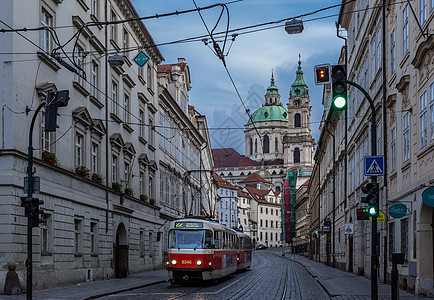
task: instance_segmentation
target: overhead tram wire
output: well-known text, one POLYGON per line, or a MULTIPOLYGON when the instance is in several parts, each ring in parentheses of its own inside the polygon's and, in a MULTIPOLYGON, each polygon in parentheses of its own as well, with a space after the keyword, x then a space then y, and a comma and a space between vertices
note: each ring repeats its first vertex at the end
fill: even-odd
MULTIPOLYGON (((142 49, 157 47, 175 44, 179 43, 196 42, 203 42, 203 38, 205 38, 209 35, 202 35, 200 36, 192 37, 174 41, 161 43, 153 45, 147 46, 138 46, 127 48, 127 50, 124 49, 122 52, 126 52, 135 51, 142 49)), ((336 7, 336 4, 316 11, 293 17, 286 18, 280 20, 257 24, 239 28, 228 31, 228 33, 236 33, 236 32, 252 28, 274 24, 288 20, 309 15, 324 10, 336 7)), ((282 27, 286 25, 282 24, 265 28, 238 33, 240 35, 262 31, 282 27)), ((331 15, 305 20, 302 22, 307 22, 324 19, 337 16, 340 14, 333 14, 331 15)), ((2 32, 10 32, 29 31, 32 29, 14 29, 6 24, 0 20, 4 24, 12 29, 9 30, 5 30, 2 32)), ((7 54, 34 55, 34 52, 13 52, 9 53, 3 52, 1 54, 7 54)), ((376 6, 372 7, 356 10, 345 13, 345 14, 349 14, 362 11, 371 10, 377 8, 376 6)), ((66 25, 65 26, 61 26, 49 27, 53 29, 76 27, 73 25, 66 25)), ((108 51, 104 54, 99 56, 100 57, 111 54, 120 52, 115 49, 112 51, 108 51)), ((394 5, 406 2, 407 1, 398 1, 389 5, 394 5)), ((221 35, 226 33, 226 31, 215 33, 216 36, 221 35)), ((38 27, 33 29, 46 30, 46 27, 38 27)), ((236 1, 229 2, 226 4, 231 4, 243 0, 238 0, 236 1)), ((38 46, 31 41, 27 39, 27 40, 40 49, 43 50, 38 46)), ((96 49, 95 51, 87 51, 90 53, 99 53, 96 49)), ((64 52, 72 54, 72 51, 66 51, 64 52)), ((347 4, 356 0, 345 2, 347 4)), ((129 21, 126 18, 125 22, 129 21)), ((25 61, 30 61, 30 59, 25 61)))

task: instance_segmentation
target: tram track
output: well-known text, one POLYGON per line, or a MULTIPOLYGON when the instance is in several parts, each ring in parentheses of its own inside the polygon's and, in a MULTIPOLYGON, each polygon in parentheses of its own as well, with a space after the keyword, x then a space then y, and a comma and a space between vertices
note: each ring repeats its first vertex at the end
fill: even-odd
MULTIPOLYGON (((252 287, 257 287, 257 284, 260 282, 274 270, 276 270, 277 263, 276 263, 275 259, 270 259, 271 265, 267 267, 267 270, 260 275, 256 277, 251 281, 240 289, 237 293, 228 299, 236 300, 239 299, 248 299, 250 295, 254 293, 256 289, 252 287)), ((281 279, 275 295, 272 299, 285 299, 287 291, 288 273, 286 267, 283 276, 280 277, 281 279)), ((259 272, 265 265, 255 272, 255 273, 259 272)), ((258 264, 260 261, 258 258, 258 264)))

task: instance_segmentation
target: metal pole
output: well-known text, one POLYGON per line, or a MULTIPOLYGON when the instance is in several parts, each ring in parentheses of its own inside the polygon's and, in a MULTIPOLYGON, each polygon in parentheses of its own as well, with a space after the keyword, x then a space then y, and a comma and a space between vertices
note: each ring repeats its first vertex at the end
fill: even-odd
POLYGON ((336 193, 335 172, 335 156, 336 158, 335 149, 335 135, 333 134, 326 128, 326 131, 332 136, 333 146, 333 162, 332 167, 333 171, 332 171, 333 191, 333 196, 332 200, 333 206, 333 210, 332 214, 333 218, 332 239, 333 239, 332 254, 332 265, 334 268, 336 263, 335 256, 335 224, 336 198, 336 193))
MULTIPOLYGON (((376 300, 378 299, 378 293, 377 270, 378 261, 377 248, 377 217, 373 215, 372 220, 372 232, 371 259, 371 299, 376 300)), ((364 94, 368 101, 371 109, 371 155, 374 156, 376 155, 376 116, 375 107, 372 99, 366 91, 359 85, 349 80, 345 81, 351 85, 352 85, 358 89, 364 94)), ((371 182, 375 184, 377 183, 377 176, 371 176, 371 182)))
MULTIPOLYGON (((384 169, 385 175, 383 178, 383 186, 384 192, 383 194, 385 206, 387 212, 388 192, 388 176, 387 172, 388 168, 387 160, 388 156, 387 125, 386 112, 386 99, 387 95, 386 86, 386 66, 387 60, 382 58, 382 89, 383 99, 382 103, 383 133, 383 143, 384 165, 384 169)), ((386 56, 386 15, 385 0, 382 0, 382 57, 385 58, 386 56)), ((383 259, 384 277, 382 282, 387 283, 387 251, 385 251, 383 259)), ((383 226, 385 239, 385 249, 387 249, 387 236, 388 224, 389 223, 385 222, 385 226, 383 226)))
POLYGON ((397 260, 397 256, 395 252, 393 255, 392 253, 392 261, 391 280, 391 299, 394 300, 398 300, 398 277, 397 260))
MULTIPOLYGON (((29 214, 28 218, 27 231, 27 248, 28 256, 26 262, 27 273, 26 288, 27 290, 26 299, 31 300, 32 298, 32 214, 29 214)), ((38 107, 35 112, 31 121, 29 133, 28 156, 28 166, 27 170, 28 174, 28 197, 31 198, 33 194, 33 150, 32 141, 34 124, 37 116, 39 112, 45 104, 43 101, 38 107)))

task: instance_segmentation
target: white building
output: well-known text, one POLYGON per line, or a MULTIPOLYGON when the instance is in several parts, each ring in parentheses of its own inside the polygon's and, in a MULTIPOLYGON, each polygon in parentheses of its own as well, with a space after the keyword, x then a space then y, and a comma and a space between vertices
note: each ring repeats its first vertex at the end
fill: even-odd
POLYGON ((268 246, 269 247, 279 247, 282 234, 281 206, 281 192, 273 192, 271 189, 265 190, 258 189, 247 185, 244 189, 253 198, 250 202, 250 216, 253 222, 251 223, 257 225, 256 239, 253 237, 254 244, 260 243, 268 246))
POLYGON ((251 201, 252 197, 239 186, 237 186, 238 211, 238 220, 239 228, 242 227, 244 233, 245 233, 252 237, 252 239, 256 239, 257 233, 256 223, 252 223, 251 217, 251 201))
POLYGON ((217 218, 220 223, 225 225, 231 228, 239 228, 238 219, 238 207, 237 192, 237 188, 227 181, 216 174, 212 173, 213 178, 216 183, 218 188, 217 193, 217 218))

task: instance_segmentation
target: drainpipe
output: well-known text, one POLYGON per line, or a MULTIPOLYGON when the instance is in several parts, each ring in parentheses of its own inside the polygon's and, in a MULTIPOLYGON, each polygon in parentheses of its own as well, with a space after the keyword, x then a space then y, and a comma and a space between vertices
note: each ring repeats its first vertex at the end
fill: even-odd
MULTIPOLYGON (((108 188, 109 166, 109 136, 108 138, 109 131, 109 127, 108 118, 109 120, 108 111, 108 73, 108 55, 105 55, 105 93, 105 115, 106 137, 105 135, 106 143, 106 181, 106 189, 105 193, 106 199, 106 233, 108 232, 109 214, 109 192, 108 188)), ((108 49, 108 33, 107 26, 105 26, 105 49, 108 49)), ((108 1, 105 1, 105 20, 109 19, 108 18, 108 1)))

